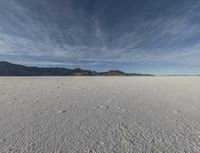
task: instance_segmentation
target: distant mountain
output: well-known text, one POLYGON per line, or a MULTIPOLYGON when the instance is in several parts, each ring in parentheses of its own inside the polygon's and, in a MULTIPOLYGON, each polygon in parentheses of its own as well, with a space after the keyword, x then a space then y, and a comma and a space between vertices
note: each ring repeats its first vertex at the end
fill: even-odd
POLYGON ((128 73, 117 70, 111 70, 107 72, 99 72, 98 74, 101 76, 152 76, 154 75, 148 74, 144 74, 132 73, 128 73))
POLYGON ((111 70, 107 72, 99 72, 99 75, 102 76, 127 76, 130 74, 117 70, 111 70))
POLYGON ((0 64, 0 76, 152 76, 154 75, 146 74, 128 73, 123 72, 118 70, 111 70, 107 72, 98 72, 89 70, 85 70, 78 68, 73 69, 54 67, 47 68, 37 67, 31 67, 20 65, 15 64, 4 61, 1 61, 0 64))

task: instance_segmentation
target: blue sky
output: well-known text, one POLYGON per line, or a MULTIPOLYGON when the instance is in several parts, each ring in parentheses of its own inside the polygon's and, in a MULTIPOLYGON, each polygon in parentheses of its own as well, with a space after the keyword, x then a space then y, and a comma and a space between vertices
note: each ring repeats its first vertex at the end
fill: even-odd
POLYGON ((79 67, 102 71, 112 69, 118 69, 130 72, 152 73, 159 74, 200 74, 200 0, 58 0, 5 0, 7 1, 0 0, 0 60, 8 61, 20 64, 35 66, 59 66, 71 68, 79 67))

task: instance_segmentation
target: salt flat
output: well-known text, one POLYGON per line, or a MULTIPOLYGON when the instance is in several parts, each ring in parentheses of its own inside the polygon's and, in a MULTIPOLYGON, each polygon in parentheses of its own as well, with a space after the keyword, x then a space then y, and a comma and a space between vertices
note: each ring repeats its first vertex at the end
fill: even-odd
POLYGON ((126 153, 130 152, 141 153, 159 152, 166 153, 183 153, 188 152, 195 153, 200 152, 200 77, 2 77, 0 80, 0 152, 5 153, 9 152, 22 153, 28 152, 29 153, 63 153, 67 152, 71 153, 75 152, 86 153, 126 153))

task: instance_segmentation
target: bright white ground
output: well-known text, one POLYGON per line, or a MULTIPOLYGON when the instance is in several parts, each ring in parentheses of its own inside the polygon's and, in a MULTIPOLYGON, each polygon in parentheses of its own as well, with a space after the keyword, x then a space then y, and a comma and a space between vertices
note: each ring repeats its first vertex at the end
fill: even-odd
POLYGON ((159 152, 166 153, 179 153, 186 152, 195 153, 200 152, 200 77, 20 77, 0 78, 0 152, 3 153, 11 152, 20 153, 26 152, 31 153, 49 153, 54 152, 62 153, 69 152, 92 153, 96 152, 101 153, 126 153, 130 152, 141 153, 159 152))

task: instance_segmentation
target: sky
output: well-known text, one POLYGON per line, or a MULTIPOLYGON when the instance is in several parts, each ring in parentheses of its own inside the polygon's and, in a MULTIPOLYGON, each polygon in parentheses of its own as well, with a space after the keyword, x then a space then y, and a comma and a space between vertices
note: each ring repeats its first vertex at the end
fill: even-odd
POLYGON ((54 67, 62 67, 73 68, 77 67, 99 71, 104 71, 112 69, 117 69, 129 72, 149 73, 160 74, 200 74, 200 0, 0 0, 0 61, 6 61, 31 66, 54 67))

